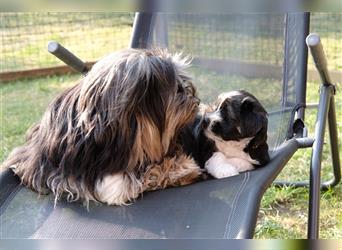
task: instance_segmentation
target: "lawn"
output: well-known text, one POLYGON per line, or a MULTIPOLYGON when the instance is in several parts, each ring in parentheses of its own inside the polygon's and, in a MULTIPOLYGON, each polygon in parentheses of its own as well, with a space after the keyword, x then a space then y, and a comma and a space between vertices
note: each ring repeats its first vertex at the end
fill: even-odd
MULTIPOLYGON (((4 14, 0 14, 0 29, 2 38, 0 71, 24 69, 59 65, 58 61, 46 52, 46 44, 48 40, 57 40, 84 59, 95 60, 110 51, 127 47, 132 25, 132 16, 125 15, 114 19, 119 25, 112 25, 113 17, 108 14, 92 14, 94 18, 89 21, 89 15, 84 14, 76 17, 68 12, 62 15, 50 14, 48 22, 43 16, 35 15, 4 19, 4 14), (35 31, 28 25, 33 22, 39 27, 35 31), (70 27, 72 23, 77 23, 77 27, 70 27), (16 40, 18 33, 22 39, 16 40)), ((79 79, 80 75, 67 75, 45 77, 29 80, 21 80, 0 84, 0 163, 4 160, 12 149, 24 142, 26 130, 33 124, 38 121, 51 99, 79 79)), ((268 61, 278 65, 282 65, 282 44, 278 36, 274 39, 258 36, 252 41, 244 32, 237 37, 233 34, 240 26, 224 27, 220 30, 200 30, 193 26, 180 26, 170 31, 173 50, 192 50, 194 55, 219 59, 227 57, 258 63, 268 61), (209 35, 217 38, 214 49, 212 44, 205 42, 209 35), (237 51, 245 51, 249 48, 248 53, 241 54, 237 51), (238 42, 244 39, 249 42, 244 44, 238 42), (185 36, 191 31, 192 36, 185 36), (234 28, 231 33, 230 28, 234 28)), ((266 191, 262 201, 254 238, 275 238, 280 239, 305 238, 308 208, 308 190, 304 188, 294 189, 290 187, 282 188, 272 187, 266 191)), ((234 89, 247 89, 257 96, 270 112, 279 106, 281 89, 280 80, 274 79, 249 79, 239 76, 215 74, 196 67, 192 70, 201 99, 208 102, 213 101, 218 93, 234 89)), ((315 14, 312 18, 312 30, 323 34, 322 39, 328 59, 330 69, 342 70, 342 31, 341 14, 333 14, 327 21, 325 15, 315 14)), ((342 183, 335 188, 322 193, 320 234, 321 238, 342 239, 342 183)), ((279 179, 294 180, 307 180, 309 175, 310 149, 299 149, 279 177, 279 179)), ((336 97, 340 155, 342 155, 341 145, 342 131, 342 98, 341 92, 342 79, 338 80, 336 97)), ((327 138, 323 155, 323 179, 331 179, 331 159, 329 153, 329 142, 327 138)), ((308 82, 307 102, 318 102, 318 83, 308 82)), ((313 136, 315 121, 316 109, 306 110, 306 124, 309 130, 309 135, 313 136)), ((271 139, 281 128, 277 127, 277 119, 271 118, 270 123, 271 130, 269 135, 271 139)), ((271 144, 277 145, 276 137, 271 144)), ((249 25, 246 20, 244 28, 249 25)))
POLYGON ((0 72, 12 71, 60 65, 64 64, 47 52, 47 45, 49 41, 54 40, 59 42, 83 60, 88 61, 94 61, 98 59, 109 52, 119 50, 127 47, 132 27, 134 15, 133 13, 104 13, 100 12, 96 13, 61 13, 0 13, 0 25, 1 43, 0 50, 1 54, 0 67, 0 72))

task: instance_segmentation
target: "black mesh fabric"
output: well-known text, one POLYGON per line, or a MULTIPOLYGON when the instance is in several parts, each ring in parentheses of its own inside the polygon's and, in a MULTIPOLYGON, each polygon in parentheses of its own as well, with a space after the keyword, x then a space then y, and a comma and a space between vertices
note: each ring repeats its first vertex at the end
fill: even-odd
POLYGON ((209 180, 178 188, 170 188, 165 190, 145 193, 132 205, 124 207, 100 205, 91 203, 89 209, 77 202, 71 203, 61 200, 54 206, 54 199, 52 195, 47 196, 38 194, 24 187, 14 190, 1 207, 1 238, 70 239, 102 239, 106 238, 117 239, 191 238, 252 238, 253 234, 261 196, 266 187, 270 184, 288 160, 296 150, 298 146, 296 140, 291 140, 279 148, 271 163, 263 168, 238 175, 233 177, 217 180, 209 180))

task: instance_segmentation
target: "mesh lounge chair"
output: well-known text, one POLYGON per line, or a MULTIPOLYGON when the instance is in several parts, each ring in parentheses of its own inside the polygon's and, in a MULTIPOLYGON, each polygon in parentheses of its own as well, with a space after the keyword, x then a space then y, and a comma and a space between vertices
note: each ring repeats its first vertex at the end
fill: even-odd
MULTIPOLYGON (((281 182, 276 185, 291 184, 297 186, 308 186, 310 190, 308 238, 318 238, 319 201, 320 189, 336 185, 340 179, 340 172, 334 104, 334 88, 327 72, 318 37, 314 34, 308 39, 322 80, 317 124, 314 138, 307 138, 304 120, 306 85, 307 47, 304 41, 309 31, 309 13, 290 14, 234 15, 207 15, 138 13, 135 18, 131 43, 132 47, 141 48, 154 46, 167 47, 172 51, 182 51, 193 56, 193 74, 198 84, 198 90, 203 101, 211 102, 220 92, 235 89, 246 89, 257 96, 269 112, 269 143, 272 161, 265 167, 225 179, 212 179, 187 186, 146 193, 132 205, 123 207, 91 205, 89 211, 78 203, 59 202, 54 209, 53 196, 40 196, 19 184, 18 178, 9 170, 3 172, 0 179, 1 187, 0 196, 1 238, 110 238, 129 239, 136 238, 252 238, 256 224, 260 202, 264 193, 298 148, 312 147, 312 155, 310 183, 289 183, 281 182), (333 163, 334 179, 326 183, 320 183, 320 167, 326 118, 328 117, 333 163), (273 41, 265 47, 256 39, 273 41)), ((55 43, 49 45, 49 50, 81 73, 87 70, 82 62, 55 43)))

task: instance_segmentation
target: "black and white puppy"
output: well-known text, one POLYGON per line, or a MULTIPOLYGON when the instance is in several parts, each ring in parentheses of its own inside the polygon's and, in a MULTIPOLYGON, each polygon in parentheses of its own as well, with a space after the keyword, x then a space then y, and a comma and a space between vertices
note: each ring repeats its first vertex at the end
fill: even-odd
POLYGON ((245 91, 241 90, 221 94, 214 105, 202 107, 202 111, 197 116, 194 122, 184 129, 181 138, 183 149, 187 154, 193 157, 196 162, 201 168, 205 168, 207 172, 216 178, 222 178, 236 175, 240 172, 250 170, 268 163, 270 159, 268 154, 267 133, 268 120, 266 111, 257 99, 251 94, 245 91))

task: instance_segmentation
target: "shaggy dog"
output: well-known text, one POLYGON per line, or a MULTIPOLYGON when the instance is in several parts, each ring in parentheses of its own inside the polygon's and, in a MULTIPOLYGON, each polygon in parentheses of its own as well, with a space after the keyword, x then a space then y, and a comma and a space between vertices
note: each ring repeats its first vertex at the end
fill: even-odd
POLYGON ((40 122, 29 130, 25 145, 14 150, 3 165, 12 169, 20 178, 23 184, 40 193, 45 194, 51 192, 55 195, 55 202, 65 195, 68 201, 83 200, 88 204, 90 200, 115 205, 127 204, 144 191, 192 183, 200 177, 201 171, 192 157, 185 154, 177 141, 180 131, 195 119, 199 102, 190 78, 185 71, 188 65, 186 61, 179 56, 173 56, 162 50, 145 50, 127 49, 110 55, 100 60, 80 82, 55 98, 45 112, 40 122))
POLYGON ((268 152, 267 137, 267 128, 268 124, 267 113, 258 100, 251 94, 245 91, 231 91, 233 92, 224 93, 219 96, 215 104, 207 107, 202 106, 202 111, 197 116, 194 122, 186 127, 180 135, 180 142, 183 146, 183 151, 188 155, 192 157, 201 168, 205 168, 207 172, 216 178, 222 178, 236 175, 240 172, 246 171, 265 164, 270 160, 268 152))
POLYGON ((90 201, 100 202, 112 205, 124 205, 132 201, 145 191, 160 189, 172 186, 186 185, 205 177, 205 171, 217 178, 222 178, 237 174, 269 161, 267 143, 267 113, 253 95, 242 91, 222 94, 214 106, 206 108, 206 112, 199 112, 199 101, 194 87, 186 71, 188 61, 178 55, 171 55, 164 50, 154 49, 149 50, 127 49, 109 55, 98 62, 79 83, 64 92, 54 99, 45 112, 40 122, 29 130, 25 145, 14 150, 3 164, 4 167, 11 168, 20 178, 23 184, 42 194, 53 192, 56 202, 64 195, 68 201, 82 200, 88 205, 90 201))

